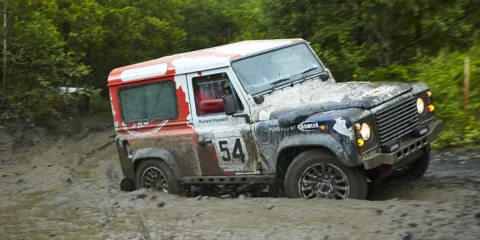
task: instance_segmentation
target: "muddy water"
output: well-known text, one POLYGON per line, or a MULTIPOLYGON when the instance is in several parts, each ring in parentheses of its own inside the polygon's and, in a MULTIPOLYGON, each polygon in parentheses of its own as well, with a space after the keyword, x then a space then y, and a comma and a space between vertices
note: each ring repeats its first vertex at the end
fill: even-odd
POLYGON ((0 239, 200 239, 409 239, 451 239, 480 239, 480 178, 478 174, 480 163, 475 157, 480 153, 472 152, 435 153, 428 174, 423 179, 415 182, 386 182, 377 188, 371 201, 346 200, 342 201, 269 198, 223 199, 212 197, 204 197, 200 200, 169 195, 151 191, 139 191, 128 193, 118 191, 118 184, 121 178, 121 172, 110 132, 97 132, 78 140, 66 138, 49 141, 3 156, 11 160, 11 164, 4 161, 0 168, 0 239))

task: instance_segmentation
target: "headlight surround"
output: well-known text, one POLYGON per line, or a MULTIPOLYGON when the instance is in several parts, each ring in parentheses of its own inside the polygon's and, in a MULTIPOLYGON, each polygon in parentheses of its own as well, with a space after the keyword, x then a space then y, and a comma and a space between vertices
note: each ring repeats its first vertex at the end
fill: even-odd
MULTIPOLYGON (((418 102, 418 98, 421 98, 424 102, 424 108, 423 113, 419 113, 419 119, 420 123, 425 123, 433 119, 434 117, 435 111, 435 107, 433 101, 433 94, 431 90, 428 89, 426 90, 418 93, 414 95, 418 102)), ((417 105, 417 111, 418 109, 418 104, 417 105)))
POLYGON ((355 141, 354 143, 356 146, 359 154, 363 154, 370 151, 374 149, 378 146, 378 138, 376 134, 375 123, 372 115, 367 117, 363 118, 356 121, 353 127, 355 134, 355 141))
POLYGON ((418 114, 423 114, 425 111, 425 101, 421 98, 417 98, 416 104, 417 108, 418 114))
POLYGON ((370 140, 372 133, 371 127, 367 123, 363 123, 361 126, 360 132, 359 130, 361 136, 363 140, 367 141, 370 140))

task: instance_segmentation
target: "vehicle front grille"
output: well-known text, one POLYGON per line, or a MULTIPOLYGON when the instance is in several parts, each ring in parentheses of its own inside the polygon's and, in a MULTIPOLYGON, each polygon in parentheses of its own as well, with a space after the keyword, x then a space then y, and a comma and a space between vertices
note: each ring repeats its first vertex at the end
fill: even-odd
POLYGON ((413 97, 409 97, 399 101, 399 102, 380 110, 374 114, 377 130, 379 137, 380 144, 386 143, 392 140, 397 139, 413 131, 413 130, 419 123, 419 119, 416 105, 415 101, 413 97))

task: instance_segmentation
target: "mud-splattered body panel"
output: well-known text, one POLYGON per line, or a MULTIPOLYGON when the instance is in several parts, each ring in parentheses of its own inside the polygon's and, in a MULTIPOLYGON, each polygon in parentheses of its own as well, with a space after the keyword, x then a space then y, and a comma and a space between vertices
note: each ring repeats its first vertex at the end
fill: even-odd
MULTIPOLYGON (((364 114, 365 110, 352 108, 347 110, 326 112, 316 114, 304 119, 298 123, 285 126, 281 126, 276 119, 264 121, 256 124, 256 133, 258 136, 260 148, 268 162, 268 166, 276 166, 278 157, 283 150, 295 147, 321 147, 329 150, 336 155, 338 159, 348 166, 356 166, 361 164, 357 159, 357 151, 354 140, 355 138, 353 128, 354 121, 364 114)), ((276 167, 272 167, 270 171, 272 174, 276 167)))
POLYGON ((119 155, 124 167, 124 174, 128 176, 133 176, 133 167, 135 161, 140 161, 147 158, 157 158, 161 157, 168 161, 177 176, 193 176, 201 174, 200 168, 197 155, 198 139, 198 135, 191 124, 190 115, 190 108, 187 95, 187 88, 185 76, 165 77, 144 81, 139 84, 133 84, 115 85, 110 88, 112 106, 115 128, 117 132, 117 144, 119 155), (153 84, 168 81, 173 81, 175 85, 176 116, 169 119, 136 122, 130 123, 126 122, 123 116, 120 104, 120 90, 132 87, 153 84), (160 149, 164 153, 158 153, 160 149))
MULTIPOLYGON (((290 77, 277 79, 250 75, 247 79, 233 64, 280 50, 302 46, 313 55, 313 50, 305 47, 309 44, 301 39, 249 41, 166 57, 113 70, 109 77, 109 85, 118 151, 124 175, 133 180, 137 164, 146 159, 156 159, 166 162, 177 179, 187 181, 204 176, 221 176, 243 175, 252 179, 260 175, 277 176, 279 162, 285 152, 298 153, 308 148, 322 148, 331 153, 345 166, 352 167, 362 165, 371 168, 384 164, 392 164, 401 160, 395 151, 385 152, 383 147, 411 148, 410 142, 421 141, 425 145, 435 137, 441 129, 441 122, 433 121, 434 113, 417 113, 415 99, 424 99, 428 105, 433 103, 432 97, 425 97, 429 87, 422 83, 377 83, 361 82, 337 83, 315 54, 310 63, 317 67, 301 71, 305 66, 295 66, 291 73, 300 72, 301 78, 290 77), (141 98, 138 102, 130 99, 122 102, 122 90, 144 87, 144 91, 130 96, 141 98), (353 130, 356 124, 366 124, 372 128, 370 140, 362 137, 359 129, 353 130), (416 136, 411 133, 419 128, 428 135, 416 136), (317 73, 307 76, 308 71, 316 69, 317 73), (125 106, 134 113, 125 115, 125 106)), ((253 62, 242 67, 248 72, 261 63, 253 62)), ((278 64, 275 68, 267 65, 273 69, 287 69, 291 64, 278 64)), ((295 155, 287 156, 291 161, 295 155)), ((282 166, 284 172, 289 166, 282 166)))
MULTIPOLYGON (((252 152, 257 154, 256 145, 252 145, 253 141, 245 141, 244 136, 251 136, 251 124, 244 119, 224 115, 199 115, 195 103, 197 99, 194 91, 193 78, 208 74, 209 69, 228 68, 231 60, 247 55, 290 44, 303 41, 299 39, 247 41, 208 49, 175 55, 115 69, 110 74, 108 80, 112 110, 117 138, 117 147, 125 177, 133 178, 136 164, 144 159, 153 158, 163 160, 167 163, 178 178, 190 176, 210 176, 240 173, 250 173, 254 171, 252 152), (175 87, 175 97, 177 114, 173 117, 159 120, 128 121, 124 118, 119 91, 125 89, 148 84, 160 83, 173 80, 175 87)), ((244 111, 246 115, 250 115, 250 109, 243 98, 244 93, 237 84, 233 73, 222 72, 231 77, 231 87, 236 90, 244 103, 244 111)))

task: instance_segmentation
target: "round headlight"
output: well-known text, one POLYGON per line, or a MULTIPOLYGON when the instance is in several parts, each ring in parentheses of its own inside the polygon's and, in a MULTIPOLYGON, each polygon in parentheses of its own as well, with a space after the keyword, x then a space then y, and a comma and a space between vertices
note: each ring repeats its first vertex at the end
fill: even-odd
POLYGON ((425 109, 425 104, 423 99, 422 98, 418 98, 416 102, 417 108, 417 110, 419 114, 423 114, 425 109))
POLYGON ((366 141, 368 141, 371 137, 371 130, 370 126, 366 123, 363 123, 361 127, 360 134, 362 138, 366 141))

